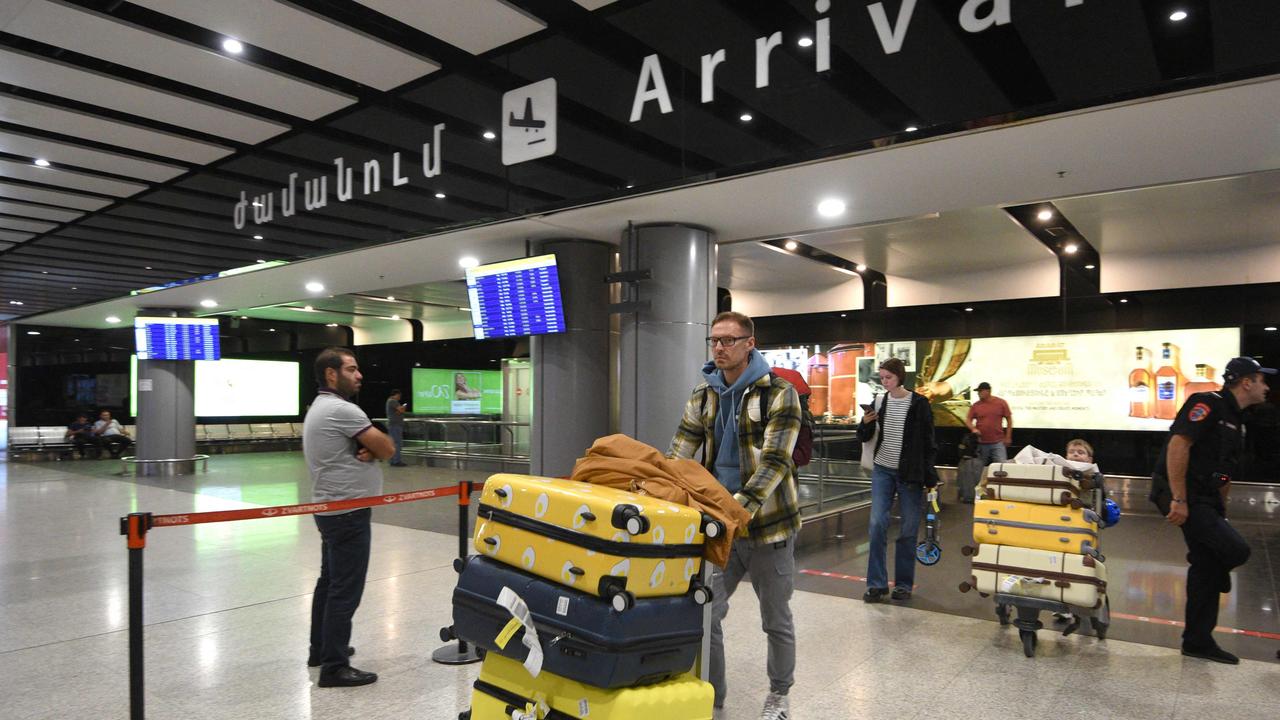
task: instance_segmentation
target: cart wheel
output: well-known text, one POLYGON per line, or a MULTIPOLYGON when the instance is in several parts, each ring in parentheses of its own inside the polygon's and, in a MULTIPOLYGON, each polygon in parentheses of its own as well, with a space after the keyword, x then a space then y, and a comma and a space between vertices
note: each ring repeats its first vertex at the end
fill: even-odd
POLYGON ((997 604, 996 611, 1001 626, 1006 626, 1010 624, 1010 611, 1008 605, 1002 604, 997 604))
POLYGON ((471 720, 471 709, 463 712, 458 715, 458 720, 471 720))
POLYGON ((1035 651, 1037 640, 1035 631, 1027 630, 1021 630, 1020 633, 1025 656, 1032 659, 1035 655, 1035 651))
POLYGON ((1090 618, 1090 625, 1095 635, 1098 640, 1105 640, 1109 627, 1109 623, 1102 622, 1094 618, 1090 618))

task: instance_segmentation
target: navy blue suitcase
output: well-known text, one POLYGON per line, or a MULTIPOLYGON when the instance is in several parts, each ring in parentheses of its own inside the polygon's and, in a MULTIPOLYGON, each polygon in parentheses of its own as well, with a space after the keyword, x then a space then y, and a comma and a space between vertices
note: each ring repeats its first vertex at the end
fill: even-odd
POLYGON ((534 576, 483 556, 473 555, 465 563, 453 596, 453 636, 523 663, 529 652, 522 642, 523 627, 500 650, 495 640, 513 617, 495 601, 504 587, 508 587, 524 601, 531 614, 544 656, 544 671, 596 687, 610 689, 661 682, 691 670, 701 645, 703 608, 689 595, 637 599, 633 608, 617 613, 608 601, 534 576))

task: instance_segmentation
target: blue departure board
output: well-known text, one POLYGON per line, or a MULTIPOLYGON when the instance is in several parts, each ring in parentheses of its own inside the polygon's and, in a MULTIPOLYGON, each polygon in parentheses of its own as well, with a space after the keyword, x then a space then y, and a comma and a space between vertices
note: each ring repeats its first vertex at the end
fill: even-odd
POLYGON ((207 318, 139 317, 134 319, 137 356, 139 360, 220 360, 219 324, 217 318, 207 318))
POLYGON ((565 324, 555 255, 549 254, 475 267, 466 271, 466 277, 473 322, 474 338, 480 339, 521 336, 565 332, 565 324))

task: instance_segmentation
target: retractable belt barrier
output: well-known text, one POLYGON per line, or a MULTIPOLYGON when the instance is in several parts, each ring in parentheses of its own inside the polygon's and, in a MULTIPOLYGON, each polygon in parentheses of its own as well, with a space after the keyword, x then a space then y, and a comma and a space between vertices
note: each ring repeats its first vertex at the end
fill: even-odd
MULTIPOLYGON (((458 496, 459 518, 459 556, 465 560, 468 553, 468 511, 471 493, 477 489, 472 482, 463 480, 454 486, 424 489, 365 498, 248 509, 176 514, 133 513, 120 518, 120 534, 126 536, 129 559, 129 628, 130 688, 130 720, 145 720, 144 690, 143 617, 143 552, 146 546, 147 533, 152 529, 209 523, 298 516, 382 506, 450 496, 458 496)), ((456 648, 444 647, 436 654, 453 660, 449 664, 474 661, 478 659, 464 641, 459 640, 456 648)))

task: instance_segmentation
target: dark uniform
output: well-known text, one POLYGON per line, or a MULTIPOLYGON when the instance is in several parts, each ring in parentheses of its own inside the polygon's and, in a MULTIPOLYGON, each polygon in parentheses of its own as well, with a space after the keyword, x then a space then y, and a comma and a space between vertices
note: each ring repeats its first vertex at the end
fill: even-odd
MULTIPOLYGON (((1220 594, 1231 589, 1230 572, 1248 560, 1251 549, 1245 540, 1225 519, 1225 506, 1220 489, 1238 475, 1245 435, 1241 409, 1234 395, 1226 390, 1193 394, 1184 404, 1170 427, 1170 435, 1184 435, 1192 441, 1186 475, 1187 520, 1181 527, 1188 550, 1186 618, 1182 649, 1200 652, 1216 648, 1212 633, 1217 624, 1220 594)), ((1167 475, 1167 442, 1166 449, 1159 457, 1153 477, 1151 499, 1165 516, 1170 512, 1171 495, 1167 475)))

